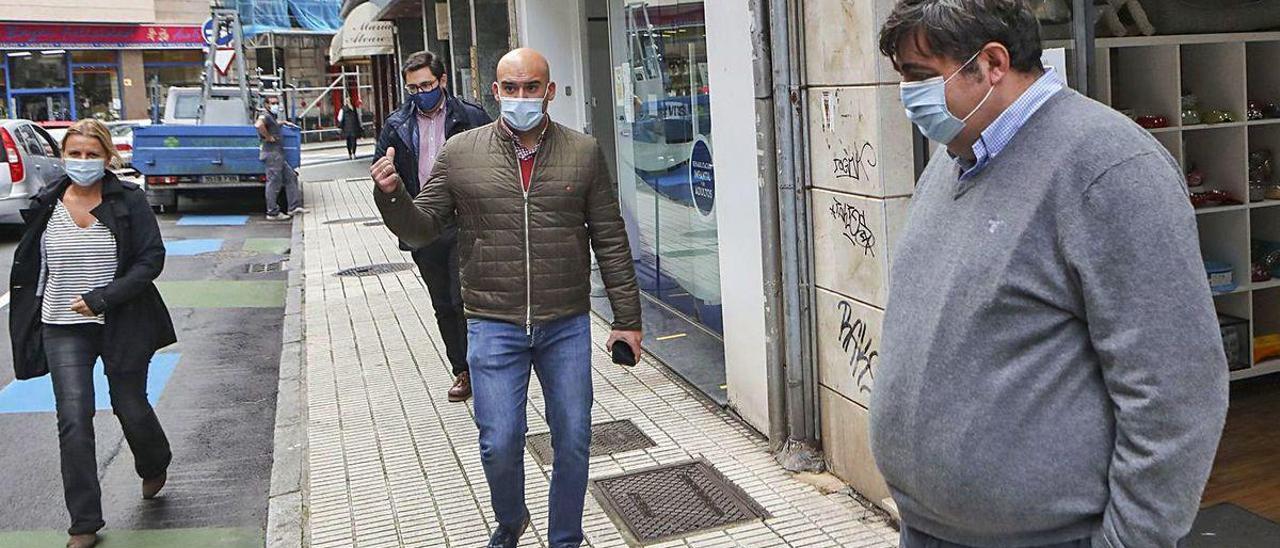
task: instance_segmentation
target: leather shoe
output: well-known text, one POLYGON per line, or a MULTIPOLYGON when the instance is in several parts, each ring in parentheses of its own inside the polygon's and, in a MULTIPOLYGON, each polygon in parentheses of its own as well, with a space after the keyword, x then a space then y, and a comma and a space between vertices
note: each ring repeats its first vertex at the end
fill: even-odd
POLYGON ((167 472, 164 472, 155 478, 143 480, 142 485, 142 498, 148 500, 155 498, 165 485, 167 480, 167 472))
POLYGON ((97 544, 98 540, 98 536, 93 533, 88 534, 78 534, 70 536, 66 544, 66 548, 91 548, 97 544))
POLYGON ((521 537, 527 529, 530 523, 530 517, 527 511, 518 532, 500 524, 491 536, 489 543, 486 548, 517 548, 521 537))
POLYGON ((454 384, 448 392, 448 400, 451 402, 463 402, 469 399, 472 395, 472 390, 469 372, 464 372, 456 376, 454 384))

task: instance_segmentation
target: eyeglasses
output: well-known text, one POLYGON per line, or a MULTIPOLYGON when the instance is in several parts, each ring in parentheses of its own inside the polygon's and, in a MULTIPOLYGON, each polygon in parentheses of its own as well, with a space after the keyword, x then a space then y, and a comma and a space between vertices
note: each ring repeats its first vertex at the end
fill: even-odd
POLYGON ((438 80, 437 82, 427 85, 420 86, 412 84, 405 85, 404 88, 408 93, 413 94, 424 92, 432 91, 440 86, 438 80))

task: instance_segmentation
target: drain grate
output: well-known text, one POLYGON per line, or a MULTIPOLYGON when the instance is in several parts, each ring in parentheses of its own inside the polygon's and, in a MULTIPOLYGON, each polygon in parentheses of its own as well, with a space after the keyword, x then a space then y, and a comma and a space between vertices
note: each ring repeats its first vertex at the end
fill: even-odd
MULTIPOLYGON (((590 446, 590 456, 594 457, 650 448, 656 446, 655 442, 630 420, 620 420, 605 423, 593 424, 590 446)), ((527 436, 526 441, 527 448, 538 463, 545 466, 552 464, 554 455, 550 433, 540 433, 527 436)))
POLYGON ((335 219, 323 222, 324 225, 335 225, 346 224, 361 223, 370 221, 381 220, 377 217, 352 217, 350 218, 343 218, 335 219))
POLYGON ((262 273, 279 272, 283 270, 283 261, 275 261, 277 262, 263 263, 251 263, 245 265, 245 273, 253 274, 262 273))
POLYGON ((608 514, 636 541, 644 543, 671 539, 710 529, 720 529, 736 524, 770 517, 765 510, 705 461, 700 460, 660 467, 592 481, 593 491, 608 514))
POLYGON ((371 276, 408 270, 414 268, 414 264, 410 263, 379 263, 377 264, 367 265, 354 267, 341 270, 335 273, 336 276, 358 277, 365 276, 371 276))

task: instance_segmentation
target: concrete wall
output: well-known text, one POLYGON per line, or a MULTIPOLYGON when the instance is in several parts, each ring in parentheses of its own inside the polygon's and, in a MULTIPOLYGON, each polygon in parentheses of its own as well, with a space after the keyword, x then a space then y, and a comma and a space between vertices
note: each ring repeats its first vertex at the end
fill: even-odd
POLYGON ((892 507, 890 496, 870 454, 868 434, 868 407, 874 392, 882 322, 892 257, 914 186, 912 132, 898 97, 897 74, 878 52, 877 33, 894 0, 805 0, 803 10, 806 47, 805 69, 810 179, 809 194, 813 241, 817 359, 819 372, 819 402, 824 450, 830 469, 864 495, 882 506, 892 507))
POLYGON ((760 206, 761 180, 757 161, 758 155, 773 152, 760 150, 755 114, 751 26, 751 17, 746 0, 705 1, 707 29, 708 73, 711 97, 713 155, 715 168, 717 223, 719 243, 720 279, 724 321, 726 374, 730 407, 760 432, 768 432, 770 404, 767 386, 766 345, 781 343, 766 341, 765 332, 762 234, 764 227, 760 206))
POLYGON ((204 21, 210 17, 210 9, 208 0, 155 0, 155 23, 160 24, 171 24, 202 25, 204 21))
POLYGON ((522 46, 537 49, 547 57, 552 70, 552 78, 558 86, 558 96, 549 106, 548 111, 553 120, 582 132, 588 124, 584 50, 585 36, 585 11, 584 0, 521 0, 518 5, 518 30, 519 42, 522 46))
POLYGON ((156 11, 155 0, 113 0, 109 1, 83 0, 70 1, 64 0, 0 0, 0 20, 31 22, 82 23, 151 23, 156 21, 156 11))

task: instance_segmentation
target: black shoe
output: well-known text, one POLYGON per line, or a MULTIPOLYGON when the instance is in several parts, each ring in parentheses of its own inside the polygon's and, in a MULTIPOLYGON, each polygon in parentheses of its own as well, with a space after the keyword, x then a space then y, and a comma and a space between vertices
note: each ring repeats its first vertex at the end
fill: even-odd
POLYGON ((523 522, 518 531, 514 531, 501 524, 497 528, 492 535, 486 548, 516 548, 521 537, 527 529, 530 523, 530 515, 526 512, 523 522))

